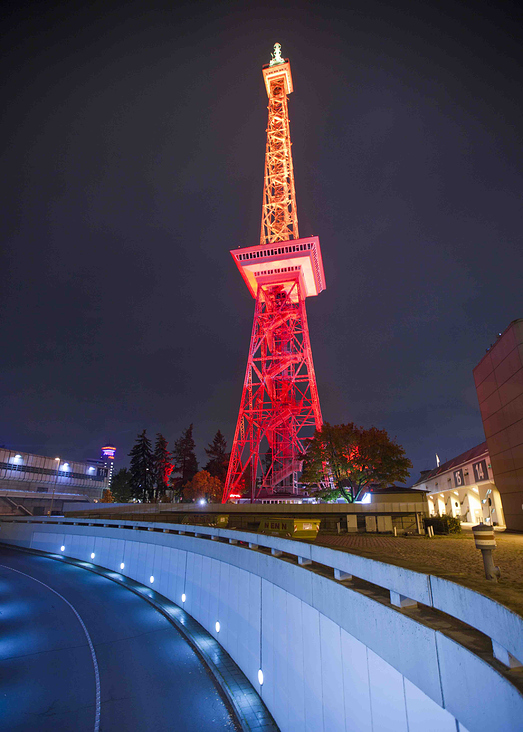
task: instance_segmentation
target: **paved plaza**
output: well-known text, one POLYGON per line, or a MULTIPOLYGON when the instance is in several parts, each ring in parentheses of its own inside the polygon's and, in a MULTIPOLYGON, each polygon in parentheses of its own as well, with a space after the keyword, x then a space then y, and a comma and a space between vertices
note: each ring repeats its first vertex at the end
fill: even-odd
POLYGON ((407 537, 361 534, 319 534, 316 543, 439 576, 465 585, 495 599, 523 615, 523 534, 496 532, 497 547, 494 551, 494 560, 501 570, 501 577, 498 583, 487 581, 484 574, 481 551, 476 549, 471 531, 464 531, 458 536, 437 536, 433 538, 412 536, 407 537))

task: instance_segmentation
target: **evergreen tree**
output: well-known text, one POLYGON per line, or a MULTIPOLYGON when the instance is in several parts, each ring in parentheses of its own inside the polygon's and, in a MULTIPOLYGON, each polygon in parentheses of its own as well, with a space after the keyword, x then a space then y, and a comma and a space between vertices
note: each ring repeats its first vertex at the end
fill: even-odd
POLYGON ((219 429, 214 437, 213 442, 209 444, 205 451, 208 457, 208 461, 204 468, 210 475, 216 477, 223 483, 225 483, 230 455, 227 452, 227 442, 219 429))
POLYGON ((144 502, 151 501, 153 497, 154 475, 154 464, 151 443, 144 430, 137 438, 136 442, 129 455, 131 457, 130 470, 131 475, 130 484, 133 496, 134 497, 144 502))
POLYGON ((173 472, 175 475, 171 477, 171 485, 176 494, 180 497, 182 493, 184 485, 192 480, 195 475, 198 471, 198 465, 195 453, 195 443, 193 437, 193 423, 182 434, 180 438, 175 441, 172 455, 174 459, 174 467, 173 472))
POLYGON ((111 483, 111 492, 114 498, 117 503, 126 503, 130 501, 133 496, 131 485, 130 483, 131 479, 131 472, 126 468, 122 468, 114 474, 111 483))
POLYGON ((167 441, 162 434, 157 433, 153 460, 154 497, 157 502, 165 493, 168 487, 170 475, 173 469, 171 461, 171 456, 167 448, 167 441))

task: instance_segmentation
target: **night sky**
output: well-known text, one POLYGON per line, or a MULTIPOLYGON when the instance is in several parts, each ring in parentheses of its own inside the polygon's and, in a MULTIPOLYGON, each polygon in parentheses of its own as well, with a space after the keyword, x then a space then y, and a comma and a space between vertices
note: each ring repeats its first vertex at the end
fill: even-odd
POLYGON ((267 102, 261 70, 277 40, 291 63, 295 89, 289 100, 300 235, 320 235, 328 290, 306 302, 323 419, 385 428, 406 450, 414 465, 411 482, 439 456, 447 460, 485 439, 471 371, 498 333, 522 313, 522 174, 522 15, 516 4, 417 2, 398 3, 355 0, 349 4, 228 2, 202 3, 11 3, 2 23, 2 244, 0 253, 2 330, 0 370, 0 443, 15 449, 76 459, 97 457, 103 441, 113 440, 121 468, 139 430, 161 431, 171 443, 193 421, 200 462, 206 461, 203 449, 220 427, 231 444, 240 399, 254 306, 228 250, 259 242, 267 102))

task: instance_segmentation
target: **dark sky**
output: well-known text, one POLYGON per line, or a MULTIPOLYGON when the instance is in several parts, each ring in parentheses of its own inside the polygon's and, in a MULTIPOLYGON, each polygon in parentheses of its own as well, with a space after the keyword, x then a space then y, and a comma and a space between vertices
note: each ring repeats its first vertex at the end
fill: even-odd
POLYGON ((124 464, 138 430, 161 431, 171 443, 193 421, 199 456, 219 427, 231 442, 238 409, 254 305, 227 250, 258 243, 267 103, 261 72, 276 40, 291 61, 295 90, 289 101, 300 233, 320 235, 328 290, 306 303, 324 420, 385 427, 405 448, 414 464, 413 481, 422 468, 435 466, 435 451, 446 460, 484 440, 471 370, 509 321, 522 316, 522 16, 517 4, 417 2, 398 3, 355 0, 348 4, 227 2, 10 4, 2 25, 2 230, 0 299, 2 314, 0 444, 26 451, 75 458, 96 457, 104 440, 115 441, 118 467, 124 464))

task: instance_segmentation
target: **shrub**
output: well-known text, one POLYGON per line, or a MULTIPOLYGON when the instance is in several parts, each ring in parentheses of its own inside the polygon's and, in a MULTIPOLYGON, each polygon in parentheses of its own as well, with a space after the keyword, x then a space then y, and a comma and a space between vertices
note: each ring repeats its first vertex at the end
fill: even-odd
POLYGON ((461 532, 461 524, 460 519, 444 513, 442 516, 436 516, 425 519, 425 526, 432 526, 435 534, 452 534, 461 532))

